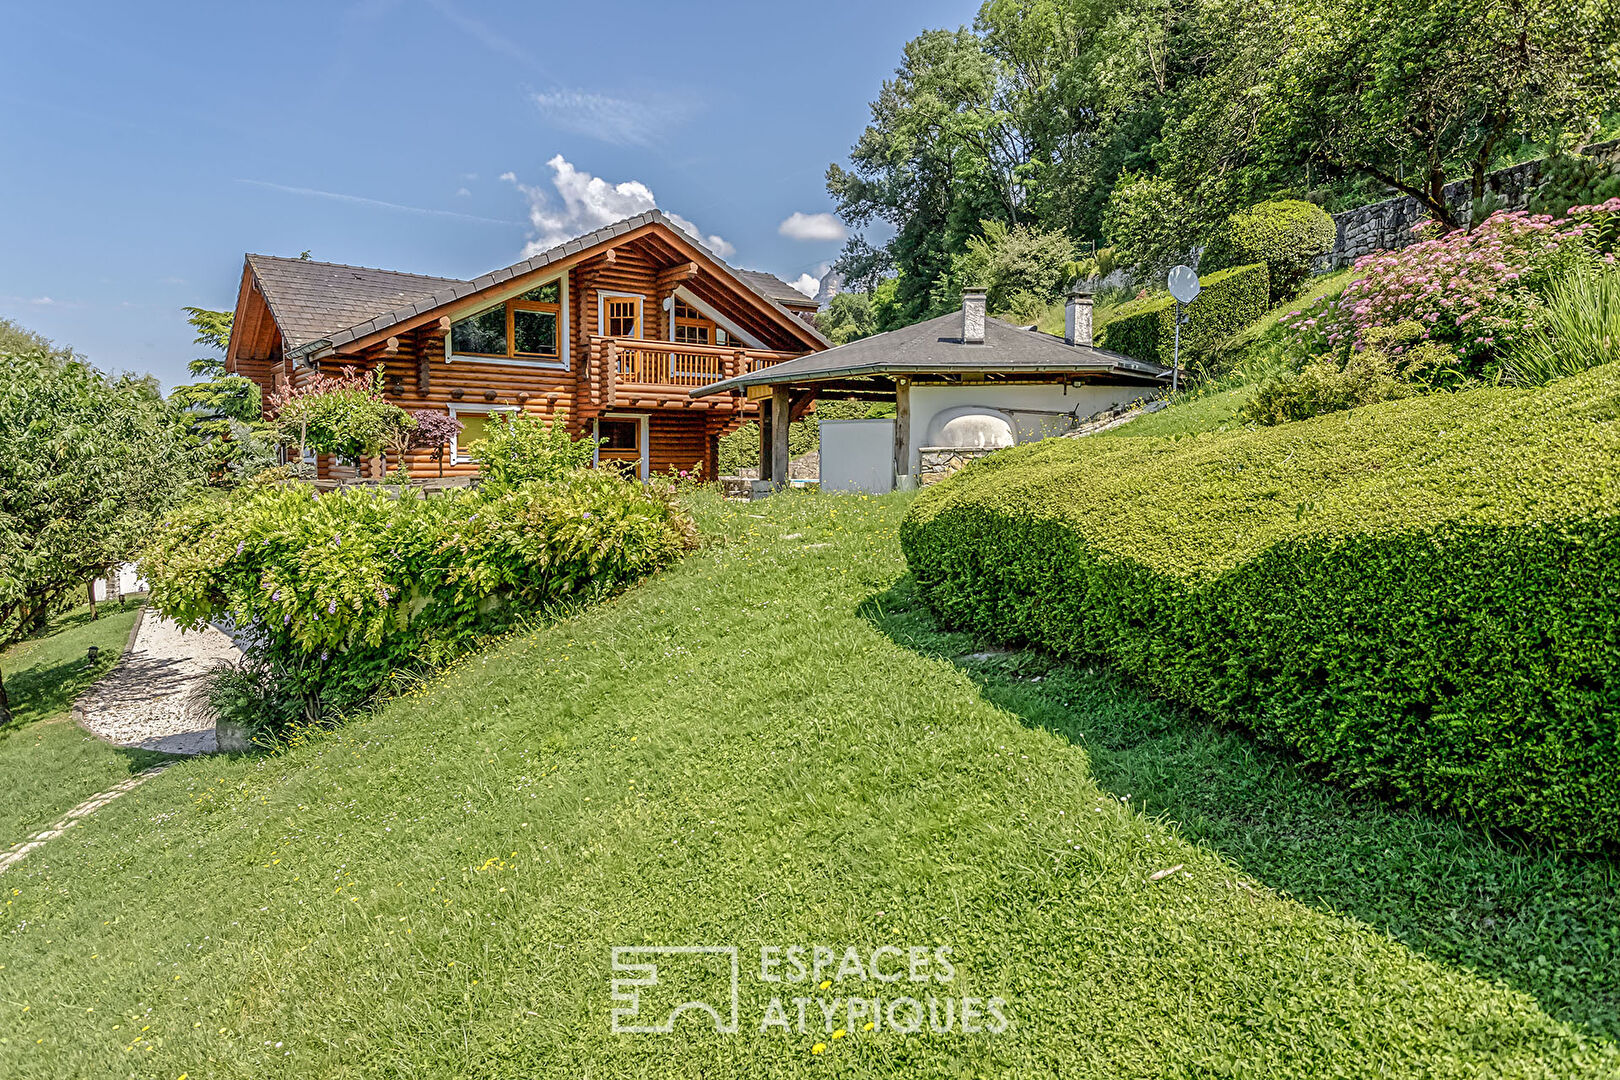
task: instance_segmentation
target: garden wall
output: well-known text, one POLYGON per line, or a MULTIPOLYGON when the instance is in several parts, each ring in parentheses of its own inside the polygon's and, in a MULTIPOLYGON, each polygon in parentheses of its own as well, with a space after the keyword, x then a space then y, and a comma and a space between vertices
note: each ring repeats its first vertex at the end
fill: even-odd
MULTIPOLYGON (((1336 227, 1336 241, 1328 258, 1331 269, 1347 267, 1364 255, 1405 246, 1413 241, 1411 227, 1429 218, 1427 212, 1415 198, 1403 196, 1333 215, 1336 227)), ((1539 182, 1543 160, 1534 160, 1486 174, 1486 189, 1500 200, 1502 209, 1523 210, 1539 182)), ((1470 201, 1470 181, 1460 180, 1448 184, 1445 189, 1448 204, 1458 210, 1466 209, 1470 201)), ((1612 162, 1620 162, 1620 139, 1587 147, 1583 155, 1612 162)))

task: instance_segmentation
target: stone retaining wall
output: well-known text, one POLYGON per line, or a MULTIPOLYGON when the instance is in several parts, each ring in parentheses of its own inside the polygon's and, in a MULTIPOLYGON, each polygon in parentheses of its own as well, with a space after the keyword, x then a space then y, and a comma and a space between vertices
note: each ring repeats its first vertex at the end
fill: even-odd
POLYGON ((1000 449, 996 447, 922 447, 919 452, 919 484, 924 487, 941 481, 966 465, 1000 449))
MULTIPOLYGON (((1331 269, 1347 267, 1366 254, 1403 247, 1413 242, 1412 227, 1428 219, 1428 213, 1414 197, 1403 196, 1333 215, 1337 230, 1335 243, 1328 259, 1331 269)), ((1486 191, 1496 197, 1500 209, 1523 210, 1540 181, 1542 160, 1535 160, 1486 174, 1486 191)), ((1465 211, 1470 202, 1470 181, 1462 180, 1448 184, 1445 189, 1447 204, 1457 211, 1465 211)), ((1584 156, 1620 163, 1620 139, 1587 147, 1583 152, 1584 156)))

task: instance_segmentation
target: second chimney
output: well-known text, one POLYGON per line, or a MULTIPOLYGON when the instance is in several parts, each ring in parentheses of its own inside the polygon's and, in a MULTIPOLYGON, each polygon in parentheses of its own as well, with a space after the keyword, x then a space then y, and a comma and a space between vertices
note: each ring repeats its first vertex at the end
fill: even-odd
POLYGON ((987 288, 970 288, 963 291, 963 306, 962 343, 982 345, 985 341, 986 309, 987 288))
POLYGON ((1077 285, 1071 291, 1066 306, 1065 339, 1070 345, 1092 346, 1093 306, 1093 294, 1083 286, 1077 285))

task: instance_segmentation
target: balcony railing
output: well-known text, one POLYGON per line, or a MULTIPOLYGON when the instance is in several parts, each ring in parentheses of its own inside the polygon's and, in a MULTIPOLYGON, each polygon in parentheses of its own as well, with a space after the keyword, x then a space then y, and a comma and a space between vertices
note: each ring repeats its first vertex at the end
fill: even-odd
POLYGON ((591 337, 589 344, 592 369, 607 405, 623 398, 627 389, 643 396, 650 392, 660 397, 685 398, 688 390, 742 374, 752 373, 803 354, 741 348, 683 344, 634 338, 591 337))
POLYGON ((682 344, 633 338, 602 338, 602 342, 614 354, 615 364, 614 372, 619 382, 692 388, 705 385, 740 374, 749 373, 791 359, 800 354, 737 348, 682 344))

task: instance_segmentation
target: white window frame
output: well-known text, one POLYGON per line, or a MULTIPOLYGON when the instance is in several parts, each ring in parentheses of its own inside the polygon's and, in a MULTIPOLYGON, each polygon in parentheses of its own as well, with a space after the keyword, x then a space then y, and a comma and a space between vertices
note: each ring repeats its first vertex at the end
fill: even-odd
POLYGON ((646 295, 638 292, 599 290, 597 294, 597 304, 596 336, 605 336, 605 307, 607 299, 632 299, 638 301, 640 340, 651 340, 647 332, 648 305, 646 295))
POLYGON ((553 282, 560 282, 560 302, 558 339, 559 356, 556 360, 517 357, 494 357, 478 354, 456 354, 452 349, 453 332, 444 336, 445 363, 478 363, 566 371, 570 370, 570 327, 569 323, 570 297, 569 273, 565 271, 554 276, 526 282, 518 287, 480 296, 458 315, 449 316, 453 323, 485 311, 541 286, 553 282))
MULTIPOLYGON (((519 406, 509 405, 460 406, 452 404, 447 406, 451 418, 459 420, 461 414, 478 414, 485 415, 506 412, 515 414, 522 411, 519 406)), ((450 450, 451 461, 456 464, 472 464, 472 458, 463 455, 458 443, 459 432, 452 435, 450 450)))
POLYGON ((640 426, 638 436, 640 455, 640 479, 647 480, 650 476, 650 414, 612 412, 603 414, 592 423, 592 437, 598 444, 593 448, 593 467, 598 467, 600 463, 600 420, 638 421, 640 426))

